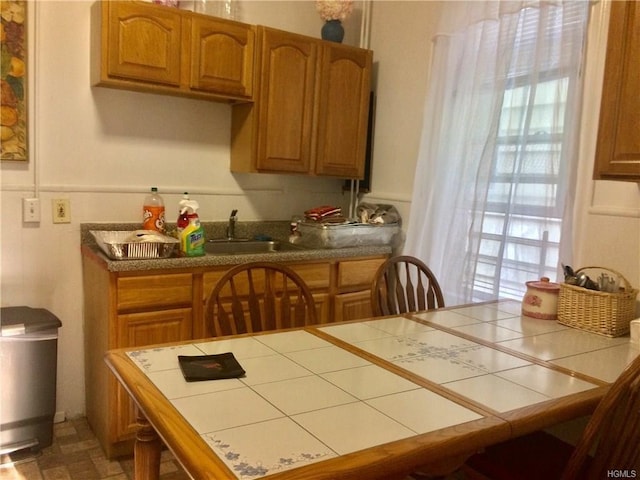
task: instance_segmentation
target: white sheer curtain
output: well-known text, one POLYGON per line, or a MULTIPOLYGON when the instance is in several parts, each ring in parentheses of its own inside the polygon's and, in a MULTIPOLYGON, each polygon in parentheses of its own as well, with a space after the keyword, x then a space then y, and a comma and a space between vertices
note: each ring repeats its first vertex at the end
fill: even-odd
POLYGON ((404 253, 422 258, 435 273, 443 290, 447 305, 504 297, 520 298, 525 290, 525 281, 547 276, 556 281, 560 262, 571 263, 571 214, 574 195, 582 85, 580 77, 589 6, 587 1, 461 1, 447 3, 441 28, 433 40, 433 60, 425 110, 425 116, 404 253))

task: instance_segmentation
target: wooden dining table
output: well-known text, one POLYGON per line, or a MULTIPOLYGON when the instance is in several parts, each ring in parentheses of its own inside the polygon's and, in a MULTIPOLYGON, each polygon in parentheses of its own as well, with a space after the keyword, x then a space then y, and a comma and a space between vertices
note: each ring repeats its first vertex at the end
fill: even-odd
POLYGON ((616 377, 640 352, 640 348, 626 337, 611 338, 563 326, 557 322, 521 316, 521 303, 509 300, 402 315, 311 326, 302 328, 109 351, 105 361, 138 407, 140 426, 134 450, 136 480, 157 480, 161 448, 164 443, 193 479, 399 479, 416 470, 437 474, 447 473, 483 447, 590 414, 616 377), (212 355, 231 352, 246 373, 239 378, 186 382, 177 356, 212 355))

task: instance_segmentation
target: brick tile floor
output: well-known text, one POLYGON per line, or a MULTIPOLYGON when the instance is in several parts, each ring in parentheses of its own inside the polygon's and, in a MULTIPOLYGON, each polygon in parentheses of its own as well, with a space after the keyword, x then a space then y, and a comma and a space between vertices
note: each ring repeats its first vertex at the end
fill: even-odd
MULTIPOLYGON (((107 460, 96 438, 90 429, 84 417, 55 424, 53 444, 38 453, 22 452, 9 456, 2 456, 0 470, 0 480, 133 480, 133 459, 127 458, 111 461, 107 460)), ((185 480, 189 478, 169 452, 163 449, 161 460, 160 480, 185 480)))

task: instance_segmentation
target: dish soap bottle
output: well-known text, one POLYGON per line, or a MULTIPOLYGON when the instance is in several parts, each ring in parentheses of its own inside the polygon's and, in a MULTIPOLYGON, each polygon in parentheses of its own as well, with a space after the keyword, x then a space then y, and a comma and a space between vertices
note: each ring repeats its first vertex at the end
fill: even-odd
POLYGON ((158 194, 158 190, 155 186, 151 188, 151 193, 145 197, 143 205, 143 224, 142 228, 146 230, 154 230, 164 234, 165 228, 165 209, 162 197, 158 194))
POLYGON ((188 257, 201 256, 205 255, 205 243, 204 230, 200 223, 197 211, 199 205, 196 201, 188 199, 184 199, 179 202, 180 208, 180 219, 185 213, 189 223, 182 229, 178 228, 180 244, 181 254, 188 257))

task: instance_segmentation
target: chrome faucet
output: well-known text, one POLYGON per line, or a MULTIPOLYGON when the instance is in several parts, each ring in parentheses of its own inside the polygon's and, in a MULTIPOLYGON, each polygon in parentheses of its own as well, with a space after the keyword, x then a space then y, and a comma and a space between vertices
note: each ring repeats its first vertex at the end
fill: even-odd
POLYGON ((237 214, 238 210, 237 209, 233 209, 230 215, 227 230, 227 240, 234 240, 235 238, 235 228, 237 220, 237 214))

